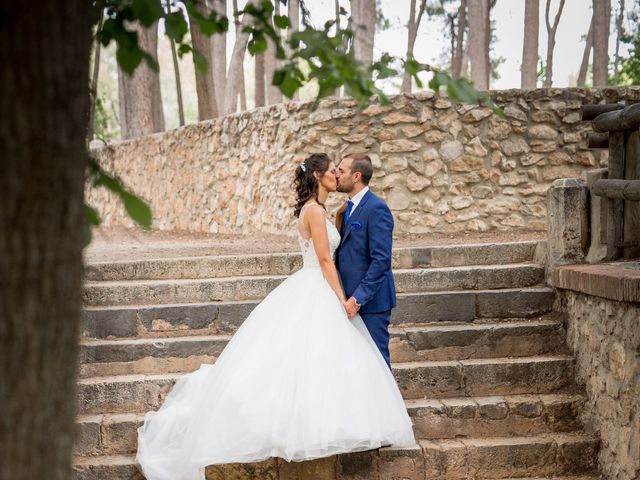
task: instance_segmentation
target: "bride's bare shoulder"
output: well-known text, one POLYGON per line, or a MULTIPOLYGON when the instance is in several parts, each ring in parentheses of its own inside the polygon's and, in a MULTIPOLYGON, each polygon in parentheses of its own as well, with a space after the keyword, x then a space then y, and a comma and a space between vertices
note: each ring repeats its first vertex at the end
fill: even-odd
POLYGON ((328 217, 326 212, 324 208, 320 205, 316 203, 307 204, 305 211, 305 217, 304 219, 306 224, 310 225, 314 224, 319 225, 325 222, 328 217))

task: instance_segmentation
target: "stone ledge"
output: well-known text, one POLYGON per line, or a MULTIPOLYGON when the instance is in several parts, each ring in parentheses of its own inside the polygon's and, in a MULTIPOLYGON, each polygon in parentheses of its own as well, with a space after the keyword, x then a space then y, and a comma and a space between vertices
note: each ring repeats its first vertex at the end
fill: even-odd
POLYGON ((640 261, 625 261, 600 264, 560 266, 553 270, 551 281, 553 287, 570 290, 612 300, 636 303, 640 303, 640 261))

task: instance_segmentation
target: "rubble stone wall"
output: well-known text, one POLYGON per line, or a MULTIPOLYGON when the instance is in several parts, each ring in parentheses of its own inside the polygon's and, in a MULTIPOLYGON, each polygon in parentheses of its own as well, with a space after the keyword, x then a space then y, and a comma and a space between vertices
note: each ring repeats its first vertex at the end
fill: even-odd
MULTIPOLYGON (((104 147, 94 151, 104 168, 120 176, 128 187, 146 199, 153 209, 154 228, 226 233, 249 233, 253 231, 280 233, 291 231, 293 202, 292 177, 296 165, 310 152, 326 152, 337 160, 349 152, 369 151, 376 167, 371 188, 387 201, 395 216, 397 232, 414 233, 525 229, 541 230, 546 228, 545 192, 557 178, 582 177, 586 170, 607 164, 606 151, 587 151, 585 138, 591 127, 579 121, 581 104, 640 99, 640 89, 603 89, 599 90, 569 89, 508 90, 490 92, 496 104, 502 107, 506 116, 502 119, 486 108, 451 103, 448 99, 428 92, 395 96, 387 107, 376 102, 360 111, 352 99, 326 99, 314 111, 311 103, 293 102, 266 107, 104 147)), ((102 190, 89 189, 87 201, 100 210, 105 225, 133 226, 118 200, 102 190)), ((337 193, 328 203, 328 210, 336 209, 344 198, 337 193)))
POLYGON ((601 437, 599 464, 602 473, 608 480, 627 480, 640 478, 640 304, 615 301, 566 290, 560 290, 561 306, 568 314, 568 342, 576 358, 576 372, 579 382, 585 385, 588 399, 582 416, 587 428, 601 437))

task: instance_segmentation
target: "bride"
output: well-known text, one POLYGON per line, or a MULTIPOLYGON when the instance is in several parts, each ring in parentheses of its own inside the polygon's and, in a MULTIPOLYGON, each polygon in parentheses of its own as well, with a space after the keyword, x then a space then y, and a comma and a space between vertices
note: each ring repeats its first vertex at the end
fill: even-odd
POLYGON ((144 423, 138 430, 137 460, 148 480, 204 480, 206 466, 211 464, 255 462, 279 456, 288 461, 303 461, 341 453, 368 450, 387 445, 406 446, 415 444, 411 422, 393 376, 359 315, 349 320, 343 304, 345 296, 332 258, 341 238, 323 206, 330 192, 337 191, 336 167, 326 154, 312 154, 295 170, 297 232, 303 259, 303 268, 289 277, 257 306, 234 335, 215 364, 206 364, 177 382, 158 411, 146 413, 144 423))

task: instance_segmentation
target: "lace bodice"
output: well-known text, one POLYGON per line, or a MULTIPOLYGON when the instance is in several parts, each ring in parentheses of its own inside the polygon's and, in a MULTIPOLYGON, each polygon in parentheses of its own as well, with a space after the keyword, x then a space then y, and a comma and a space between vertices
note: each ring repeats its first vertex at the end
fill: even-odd
MULTIPOLYGON (((312 238, 310 238, 310 233, 305 230, 303 222, 304 216, 309 206, 318 204, 314 203, 311 203, 304 206, 300 212, 297 229, 298 239, 303 259, 303 268, 308 268, 319 267, 319 262, 314 247, 312 238)), ((327 216, 326 218, 327 234, 328 234, 330 253, 332 259, 340 243, 341 238, 340 234, 335 226, 327 216)))

